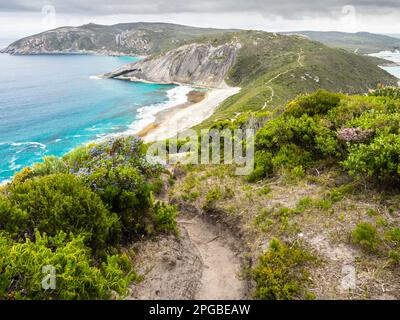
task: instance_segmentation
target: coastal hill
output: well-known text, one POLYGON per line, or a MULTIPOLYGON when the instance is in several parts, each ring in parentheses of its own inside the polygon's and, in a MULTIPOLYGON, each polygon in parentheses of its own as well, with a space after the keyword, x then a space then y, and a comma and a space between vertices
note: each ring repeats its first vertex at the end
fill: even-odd
POLYGON ((215 120, 229 119, 247 111, 272 110, 301 94, 313 92, 319 89, 324 89, 351 94, 368 92, 379 84, 396 85, 398 80, 376 65, 382 61, 366 56, 361 56, 338 49, 328 47, 321 43, 312 41, 300 36, 289 36, 259 31, 239 31, 198 38, 195 43, 183 46, 165 53, 152 56, 138 62, 126 65, 105 75, 105 77, 136 81, 137 80, 166 83, 181 83, 209 87, 221 87, 226 83, 234 87, 242 87, 241 92, 227 99, 204 125, 209 127, 215 120))
MULTIPOLYGON (((377 66, 388 61, 352 53, 311 40, 303 35, 287 35, 258 31, 209 29, 161 23, 128 23, 109 26, 90 24, 77 27, 63 27, 19 40, 2 51, 11 54, 31 54, 90 53, 114 55, 144 55, 146 59, 122 67, 105 75, 104 77, 162 83, 179 83, 202 87, 219 88, 229 85, 243 89, 239 93, 224 101, 204 125, 207 126, 220 119, 230 119, 248 111, 264 111, 273 110, 299 95, 313 92, 319 89, 323 89, 351 94, 366 93, 380 84, 389 85, 397 85, 398 80, 377 66)), ((365 43, 368 50, 377 51, 396 48, 400 40, 384 36, 378 36, 361 33, 343 39, 352 48, 362 49, 360 43, 365 43), (362 39, 370 39, 369 43, 362 39)))
POLYGON ((392 36, 362 32, 355 33, 335 32, 305 31, 299 31, 295 32, 291 32, 281 33, 286 35, 295 34, 305 36, 312 40, 321 42, 332 47, 342 48, 349 51, 364 54, 369 54, 384 51, 391 51, 400 50, 400 39, 392 36))
POLYGON ((89 24, 77 27, 62 27, 24 38, 13 43, 2 51, 6 53, 22 55, 33 54, 83 53, 91 53, 123 55, 129 54, 134 55, 147 55, 157 53, 175 48, 203 35, 212 35, 224 32, 229 32, 229 30, 223 30, 191 27, 179 25, 163 23, 142 23, 125 23, 108 26, 95 24, 89 24))

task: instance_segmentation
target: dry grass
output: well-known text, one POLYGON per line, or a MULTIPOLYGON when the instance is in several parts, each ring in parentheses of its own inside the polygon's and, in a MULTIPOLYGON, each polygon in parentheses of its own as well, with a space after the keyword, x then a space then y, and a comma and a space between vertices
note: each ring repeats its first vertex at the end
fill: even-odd
POLYGON ((232 221, 240 231, 242 239, 250 249, 249 255, 254 263, 262 252, 266 250, 271 239, 276 237, 288 242, 301 241, 311 252, 320 257, 322 262, 311 271, 313 284, 310 290, 319 299, 400 299, 400 270, 389 263, 386 255, 373 255, 352 244, 351 237, 352 231, 359 222, 367 222, 380 225, 400 226, 399 213, 399 196, 384 194, 374 189, 369 190, 333 169, 308 174, 303 178, 295 178, 283 173, 278 178, 270 179, 254 184, 247 183, 243 178, 234 175, 234 168, 228 166, 186 167, 187 174, 178 180, 169 195, 180 203, 189 204, 198 208, 209 214, 216 212, 223 213, 227 221, 232 221), (356 290, 345 290, 341 284, 345 282, 348 268, 356 268, 356 290))

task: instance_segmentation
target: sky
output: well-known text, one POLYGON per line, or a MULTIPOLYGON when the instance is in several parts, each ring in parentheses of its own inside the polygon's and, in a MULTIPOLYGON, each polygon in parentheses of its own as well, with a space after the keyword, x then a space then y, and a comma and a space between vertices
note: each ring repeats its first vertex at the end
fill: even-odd
POLYGON ((0 0, 0 38, 14 40, 18 38, 61 26, 76 26, 92 22, 102 24, 112 24, 124 22, 167 22, 202 27, 253 29, 275 32, 280 31, 292 31, 309 30, 332 31, 332 30, 350 32, 367 31, 375 33, 397 33, 400 28, 400 0, 213 0, 62 0, 0 0))

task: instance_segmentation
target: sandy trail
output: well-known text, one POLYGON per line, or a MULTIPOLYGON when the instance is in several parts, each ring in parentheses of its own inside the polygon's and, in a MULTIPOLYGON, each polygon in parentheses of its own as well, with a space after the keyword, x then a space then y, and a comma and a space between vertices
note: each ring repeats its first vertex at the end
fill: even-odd
MULTIPOLYGON (((262 110, 265 110, 267 107, 273 100, 275 96, 275 92, 272 86, 268 85, 280 77, 296 69, 298 67, 290 69, 289 69, 279 74, 272 78, 267 82, 265 84, 270 91, 271 89, 271 95, 269 99, 265 102, 263 108, 262 106, 262 110)), ((297 53, 298 57, 297 60, 296 60, 300 67, 304 67, 304 65, 302 61, 300 60, 304 59, 304 50, 301 48, 299 53, 297 53)))
POLYGON ((180 223, 186 230, 190 238, 198 250, 203 263, 203 270, 201 279, 199 289, 195 295, 195 300, 238 300, 243 299, 243 294, 245 290, 244 282, 239 277, 241 266, 239 259, 229 247, 223 237, 214 232, 210 226, 200 218, 196 217, 190 220, 181 220, 180 223))
POLYGON ((131 285, 132 294, 127 299, 134 300, 240 300, 246 298, 247 290, 247 282, 238 278, 241 271, 241 262, 239 258, 229 246, 235 240, 228 234, 222 235, 218 228, 197 216, 177 219, 180 233, 179 237, 169 236, 154 241, 148 240, 138 245, 134 250, 137 254, 136 265, 139 274, 143 275, 143 281, 131 285))

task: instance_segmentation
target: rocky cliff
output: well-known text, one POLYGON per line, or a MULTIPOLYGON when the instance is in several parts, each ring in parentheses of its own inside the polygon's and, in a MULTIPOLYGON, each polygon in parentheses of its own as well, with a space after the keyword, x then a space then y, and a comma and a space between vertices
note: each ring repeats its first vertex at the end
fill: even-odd
POLYGON ((229 71, 235 62, 237 51, 241 48, 239 43, 232 42, 223 45, 215 46, 208 44, 195 44, 186 45, 158 56, 148 58, 135 63, 126 65, 113 72, 103 75, 107 78, 115 78, 134 81, 143 81, 161 83, 177 83, 194 85, 195 86, 219 88, 225 86, 225 80, 229 71))

